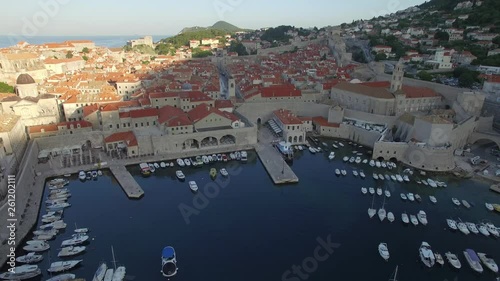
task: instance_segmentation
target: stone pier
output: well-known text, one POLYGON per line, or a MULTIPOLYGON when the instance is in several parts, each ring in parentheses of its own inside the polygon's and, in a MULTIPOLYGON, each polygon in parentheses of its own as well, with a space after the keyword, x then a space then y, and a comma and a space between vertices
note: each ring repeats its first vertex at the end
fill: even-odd
POLYGON ((258 155, 260 159, 274 183, 275 184, 297 183, 300 180, 298 178, 283 158, 276 148, 269 143, 265 144, 259 144, 256 150, 258 155))
POLYGON ((111 165, 110 170, 119 183, 122 188, 130 199, 139 199, 144 195, 144 191, 142 189, 136 181, 131 175, 128 171, 125 166, 119 165, 111 165))

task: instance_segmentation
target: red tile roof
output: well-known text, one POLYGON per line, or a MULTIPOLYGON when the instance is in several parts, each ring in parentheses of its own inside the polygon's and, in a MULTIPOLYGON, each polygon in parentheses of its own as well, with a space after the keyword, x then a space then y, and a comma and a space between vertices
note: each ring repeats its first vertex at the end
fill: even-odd
POLYGON ((329 123, 328 120, 323 117, 319 116, 317 117, 313 117, 312 119, 313 123, 317 124, 324 127, 331 127, 336 128, 340 127, 340 124, 338 123, 329 123))
POLYGON ((231 100, 215 100, 215 107, 220 109, 223 108, 233 108, 234 106, 231 100))
MULTIPOLYGON (((412 98, 433 97, 438 97, 439 95, 433 90, 429 88, 423 87, 417 87, 405 85, 403 85, 402 89, 404 93, 405 93, 407 98, 412 98)), ((388 81, 379 81, 375 82, 370 82, 360 83, 360 85, 362 85, 377 88, 390 88, 390 84, 392 84, 388 81)))
POLYGON ((101 111, 105 112, 108 111, 116 111, 120 108, 133 107, 139 107, 140 105, 140 103, 136 100, 132 100, 130 101, 125 101, 113 103, 106 104, 101 106, 101 111))
POLYGON ((115 133, 105 138, 105 142, 106 144, 111 143, 118 142, 122 141, 126 143, 127 146, 137 146, 138 144, 137 140, 134 133, 131 131, 126 131, 128 132, 123 132, 115 133))
POLYGON ((283 124, 288 125, 293 125, 302 124, 302 120, 301 120, 296 116, 289 110, 284 109, 280 109, 273 112, 275 115, 283 124))
POLYGON ((268 87, 264 87, 260 88, 261 96, 265 98, 274 97, 299 97, 302 95, 300 90, 296 89, 292 84, 287 84, 283 85, 273 85, 268 87))
MULTIPOLYGON (((154 117, 158 116, 158 109, 154 108, 144 108, 146 109, 130 110, 129 113, 130 118, 139 118, 150 117, 154 117)), ((121 116, 121 113, 120 114, 121 116)))
POLYGON ((91 114, 99 110, 99 105, 95 104, 91 104, 93 105, 85 106, 82 108, 83 112, 83 117, 86 117, 91 114))
POLYGON ((50 124, 44 125, 30 126, 28 129, 29 134, 34 133, 38 133, 42 132, 42 128, 45 132, 55 132, 59 131, 59 127, 65 126, 67 129, 78 129, 78 125, 80 125, 80 129, 81 128, 93 127, 91 123, 87 121, 82 120, 80 121, 63 122, 56 124, 50 124), (70 127, 73 126, 73 128, 70 127))
POLYGON ((189 117, 184 111, 179 108, 173 107, 168 105, 158 109, 159 115, 158 122, 161 124, 167 123, 165 124, 169 127, 181 126, 185 126, 192 125, 193 123, 189 118, 189 117))
POLYGON ((239 120, 239 118, 238 118, 232 114, 227 112, 223 112, 216 108, 204 103, 202 103, 196 107, 191 110, 187 113, 190 119, 195 123, 201 120, 209 115, 213 113, 223 117, 226 118, 230 119, 233 121, 239 120))

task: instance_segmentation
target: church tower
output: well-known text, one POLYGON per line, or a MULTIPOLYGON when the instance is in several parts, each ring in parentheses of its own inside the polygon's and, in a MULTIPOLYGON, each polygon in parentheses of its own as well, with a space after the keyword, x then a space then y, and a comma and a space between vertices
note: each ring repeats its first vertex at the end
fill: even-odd
POLYGON ((228 97, 226 98, 230 99, 236 96, 236 86, 235 79, 231 76, 228 80, 228 97))
POLYGON ((394 93, 401 90, 402 89, 404 73, 404 66, 402 62, 400 60, 396 65, 393 72, 392 77, 390 89, 391 93, 394 93))

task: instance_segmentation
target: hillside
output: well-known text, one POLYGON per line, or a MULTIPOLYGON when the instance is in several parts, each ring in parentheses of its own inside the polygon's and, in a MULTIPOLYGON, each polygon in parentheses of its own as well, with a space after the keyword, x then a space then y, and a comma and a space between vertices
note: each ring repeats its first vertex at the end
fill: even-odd
POLYGON ((224 21, 219 21, 217 22, 211 26, 207 27, 199 27, 201 26, 189 27, 183 28, 179 33, 179 34, 191 32, 195 32, 205 30, 217 30, 229 32, 246 31, 247 29, 240 28, 234 25, 224 21))
POLYGON ((437 10, 449 13, 456 14, 461 14, 466 13, 470 16, 468 19, 463 21, 461 25, 476 25, 480 26, 489 25, 500 25, 500 1, 496 0, 483 0, 480 6, 475 5, 476 1, 470 1, 474 3, 474 5, 472 8, 460 10, 454 10, 458 3, 464 2, 464 0, 431 0, 419 6, 421 9, 437 10))

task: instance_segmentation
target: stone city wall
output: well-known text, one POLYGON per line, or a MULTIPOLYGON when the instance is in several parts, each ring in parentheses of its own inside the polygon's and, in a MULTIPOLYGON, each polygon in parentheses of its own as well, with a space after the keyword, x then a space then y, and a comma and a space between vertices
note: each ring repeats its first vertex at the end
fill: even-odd
POLYGON ((375 143, 373 150, 372 158, 375 159, 382 158, 387 161, 394 158, 398 160, 402 160, 409 146, 408 143, 402 142, 388 142, 380 141, 375 143))
POLYGON ((455 168, 454 155, 454 149, 450 147, 448 148, 443 148, 421 147, 415 144, 410 143, 408 148, 403 159, 401 159, 403 163, 408 165, 422 170, 440 172, 449 171, 455 168))

